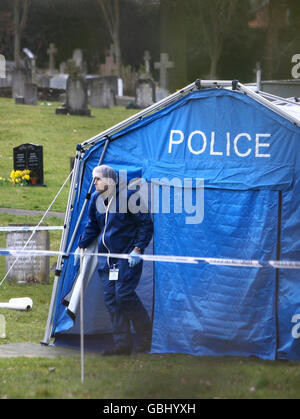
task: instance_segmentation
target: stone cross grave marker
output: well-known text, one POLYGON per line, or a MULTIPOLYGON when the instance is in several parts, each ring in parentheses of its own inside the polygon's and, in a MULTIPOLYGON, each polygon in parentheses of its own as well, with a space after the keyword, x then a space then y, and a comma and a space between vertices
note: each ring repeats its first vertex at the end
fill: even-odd
POLYGON ((164 89, 167 89, 167 70, 173 68, 174 68, 174 62, 168 60, 168 54, 166 53, 161 53, 160 56, 160 62, 153 63, 155 68, 160 70, 160 87, 164 89))
POLYGON ((57 52, 57 50, 54 43, 50 43, 48 48, 47 53, 49 56, 49 71, 50 75, 53 75, 55 71, 55 55, 57 52))
POLYGON ((105 58, 105 63, 100 65, 100 69, 101 73, 105 76, 112 76, 117 74, 117 65, 116 65, 113 51, 113 47, 111 44, 111 47, 109 51, 109 53, 105 58))

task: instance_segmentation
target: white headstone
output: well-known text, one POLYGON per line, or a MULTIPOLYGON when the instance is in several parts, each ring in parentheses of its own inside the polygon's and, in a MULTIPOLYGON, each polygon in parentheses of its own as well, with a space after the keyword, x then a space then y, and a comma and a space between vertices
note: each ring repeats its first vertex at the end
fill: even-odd
POLYGON ((117 96, 123 96, 123 80, 120 78, 118 78, 118 87, 117 96))
MULTIPOLYGON (((47 283, 49 280, 49 256, 43 256, 32 255, 28 256, 21 256, 17 259, 12 256, 6 256, 6 270, 7 272, 15 261, 15 263, 7 278, 9 280, 18 283, 47 283)), ((25 245, 32 233, 29 231, 16 231, 14 232, 8 232, 6 236, 6 248, 23 249, 25 245)), ((42 231, 37 231, 25 248, 28 250, 49 250, 49 232, 44 230, 42 231)))

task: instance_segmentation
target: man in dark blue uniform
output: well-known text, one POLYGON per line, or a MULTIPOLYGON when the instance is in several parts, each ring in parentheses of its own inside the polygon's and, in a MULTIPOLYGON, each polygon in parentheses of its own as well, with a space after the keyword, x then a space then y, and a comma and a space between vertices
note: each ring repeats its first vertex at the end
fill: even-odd
POLYGON ((135 351, 142 352, 150 350, 152 325, 147 312, 135 291, 139 283, 142 272, 143 260, 139 257, 151 240, 153 232, 153 224, 149 213, 124 211, 120 210, 124 205, 124 198, 128 203, 127 187, 120 187, 115 170, 108 166, 103 165, 93 168, 93 178, 96 191, 91 198, 88 215, 88 221, 78 243, 80 249, 85 248, 98 237, 98 253, 107 253, 107 258, 99 257, 98 270, 103 286, 105 304, 109 312, 112 322, 114 345, 112 349, 103 351, 102 355, 128 355, 132 352, 133 344, 130 328, 131 323, 139 339, 135 351), (130 255, 129 259, 117 259, 109 257, 110 253, 121 253, 130 255))

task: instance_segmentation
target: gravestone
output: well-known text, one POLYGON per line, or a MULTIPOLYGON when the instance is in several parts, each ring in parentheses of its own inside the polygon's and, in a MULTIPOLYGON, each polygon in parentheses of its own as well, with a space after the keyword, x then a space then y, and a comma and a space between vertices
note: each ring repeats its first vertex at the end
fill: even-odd
POLYGON ((54 43, 50 43, 48 48, 47 53, 49 56, 49 73, 50 75, 54 75, 55 71, 55 56, 57 52, 57 50, 54 43))
POLYGON ((111 84, 111 80, 106 77, 95 78, 90 80, 90 106, 98 108, 109 108, 114 105, 115 100, 114 99, 114 92, 111 84))
POLYGON ((65 74, 66 72, 67 63, 65 62, 61 62, 59 66, 59 70, 60 74, 65 74))
POLYGON ((37 105, 38 97, 38 89, 36 85, 32 83, 25 83, 24 88, 24 104, 29 105, 37 105))
POLYGON ((156 88, 156 101, 158 102, 163 99, 167 97, 169 94, 168 90, 163 88, 157 87, 156 88))
POLYGON ((24 61, 25 67, 30 74, 31 80, 32 83, 37 84, 36 62, 35 56, 29 48, 23 48, 22 53, 23 51, 24 61))
POLYGON ((149 51, 145 51, 144 56, 145 68, 145 72, 148 74, 150 74, 150 63, 151 57, 149 51))
POLYGON ((84 77, 80 75, 77 75, 72 77, 70 75, 67 81, 67 92, 66 90, 67 100, 66 106, 69 114, 72 115, 90 116, 92 114, 88 108, 88 100, 87 87, 87 83, 84 77))
POLYGON ((116 64, 115 61, 113 50, 113 46, 111 44, 111 47, 109 53, 105 58, 105 63, 100 65, 100 71, 102 75, 107 76, 112 76, 117 75, 118 69, 116 64))
MULTIPOLYGON (((49 283, 50 260, 49 256, 27 255, 25 256, 20 256, 18 259, 13 256, 6 256, 6 271, 7 273, 15 261, 14 265, 7 277, 8 281, 21 284, 40 283, 49 283)), ((33 231, 11 231, 6 234, 6 249, 23 249, 33 231)), ((26 246, 25 250, 49 250, 50 246, 49 231, 43 230, 39 231, 36 231, 32 238, 26 246)))
POLYGON ((43 88, 48 88, 50 87, 50 83, 51 77, 49 75, 45 74, 39 74, 37 75, 38 87, 43 88))
POLYGON ((29 72, 22 68, 18 69, 13 70, 12 82, 12 96, 14 99, 18 98, 23 98, 24 100, 25 92, 25 84, 30 83, 31 83, 31 76, 29 72))
POLYGON ((50 79, 49 87, 52 89, 66 90, 68 75, 66 74, 60 74, 55 76, 50 79))
POLYGON ((152 79, 140 79, 136 82, 136 86, 135 93, 136 93, 135 100, 136 106, 140 108, 145 108, 152 105, 155 101, 155 84, 152 79))
POLYGON ((23 170, 27 169, 31 171, 30 176, 30 184, 40 186, 44 184, 43 165, 43 146, 37 145, 26 143, 28 144, 23 144, 14 148, 13 150, 14 166, 14 170, 23 170))
POLYGON ((77 68, 79 69, 80 73, 86 74, 86 63, 83 59, 83 53, 81 49, 75 49, 73 52, 72 60, 73 60, 77 68))
POLYGON ((154 68, 160 70, 160 87, 164 89, 168 89, 167 70, 173 68, 174 68, 174 62, 170 61, 169 61, 167 53, 161 53, 160 56, 160 62, 158 62, 154 63, 154 68))

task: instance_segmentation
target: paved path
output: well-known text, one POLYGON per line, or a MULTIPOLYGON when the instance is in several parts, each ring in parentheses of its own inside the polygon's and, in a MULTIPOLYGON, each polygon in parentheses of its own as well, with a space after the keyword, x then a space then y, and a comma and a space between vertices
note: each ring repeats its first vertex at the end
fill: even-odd
MULTIPOLYGON (((17 215, 39 216, 43 217, 42 216, 44 215, 45 211, 30 210, 20 209, 4 208, 0 208, 0 213, 7 213, 17 215)), ((65 217, 65 213, 59 212, 48 211, 47 217, 54 217, 63 218, 65 217)))
MULTIPOLYGON (((45 358, 66 357, 80 357, 80 351, 75 349, 65 348, 58 346, 46 346, 38 343, 26 342, 23 343, 5 344, 0 344, 0 358, 6 358, 25 357, 30 358, 41 357, 45 358)), ((99 353, 96 353, 88 351, 84 351, 85 357, 95 356, 99 356, 99 353)))

